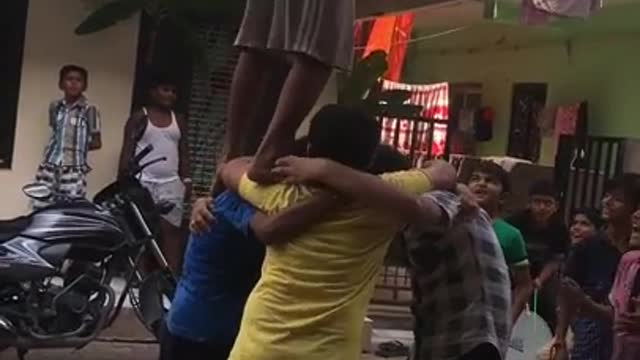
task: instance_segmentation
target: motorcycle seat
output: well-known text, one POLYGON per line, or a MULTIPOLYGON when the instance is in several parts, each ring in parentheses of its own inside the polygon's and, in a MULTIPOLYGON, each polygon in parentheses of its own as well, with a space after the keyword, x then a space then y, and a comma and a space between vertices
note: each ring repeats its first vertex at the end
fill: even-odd
POLYGON ((29 226, 31 222, 31 218, 26 216, 22 216, 17 218, 6 220, 0 220, 0 244, 10 240, 14 238, 22 232, 29 226))

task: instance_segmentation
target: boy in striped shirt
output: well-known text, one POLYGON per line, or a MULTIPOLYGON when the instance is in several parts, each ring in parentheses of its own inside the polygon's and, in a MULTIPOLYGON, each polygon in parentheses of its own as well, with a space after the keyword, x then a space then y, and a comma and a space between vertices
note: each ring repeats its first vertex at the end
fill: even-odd
POLYGON ((95 106, 89 104, 83 93, 87 90, 88 78, 88 73, 86 69, 76 65, 66 65, 60 70, 59 87, 64 93, 64 97, 51 103, 49 107, 49 125, 52 131, 50 139, 44 153, 44 158, 37 171, 36 182, 46 184, 52 192, 52 197, 47 201, 37 201, 33 203, 35 209, 45 207, 57 199, 64 198, 71 199, 84 198, 86 194, 86 175, 91 169, 87 162, 88 151, 101 149, 100 122, 99 114, 95 106))

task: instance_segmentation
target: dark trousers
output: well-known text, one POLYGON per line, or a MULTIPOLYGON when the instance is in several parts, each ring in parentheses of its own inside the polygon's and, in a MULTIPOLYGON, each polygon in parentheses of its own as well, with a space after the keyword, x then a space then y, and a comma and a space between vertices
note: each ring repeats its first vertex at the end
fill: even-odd
POLYGON ((160 336, 160 360, 227 360, 234 342, 219 343, 209 342, 198 342, 185 339, 171 334, 165 325, 160 336))
POLYGON ((502 360, 499 351, 493 345, 488 343, 483 344, 479 345, 472 350, 468 353, 461 357, 460 360, 502 360))

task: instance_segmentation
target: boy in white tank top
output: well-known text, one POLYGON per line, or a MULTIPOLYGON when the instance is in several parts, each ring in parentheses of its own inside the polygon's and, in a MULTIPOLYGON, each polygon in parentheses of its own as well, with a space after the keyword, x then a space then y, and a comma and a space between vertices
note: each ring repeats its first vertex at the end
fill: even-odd
POLYGON ((162 215, 161 228, 163 236, 161 243, 161 249, 175 274, 179 269, 181 260, 184 237, 181 230, 183 221, 184 202, 190 198, 192 182, 190 175, 188 146, 186 136, 186 121, 183 116, 174 114, 173 108, 177 99, 177 89, 175 83, 164 74, 155 74, 150 84, 149 93, 149 104, 132 114, 125 127, 124 141, 121 153, 119 171, 123 172, 127 169, 129 159, 149 145, 153 145, 153 151, 144 158, 143 162, 163 157, 167 159, 154 164, 144 169, 140 176, 141 184, 149 190, 156 204, 168 202, 172 204, 173 208, 169 213, 162 215))

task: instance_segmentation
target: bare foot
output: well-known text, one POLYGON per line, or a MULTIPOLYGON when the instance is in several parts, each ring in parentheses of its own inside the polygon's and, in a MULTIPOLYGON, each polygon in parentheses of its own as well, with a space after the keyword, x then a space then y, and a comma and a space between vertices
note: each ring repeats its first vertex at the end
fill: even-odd
POLYGON ((278 181, 277 177, 271 172, 271 170, 275 162, 275 159, 267 159, 263 156, 255 159, 247 173, 249 179, 260 184, 272 184, 278 181))
MULTIPOLYGON (((293 146, 293 142, 284 141, 280 141, 275 145, 270 146, 262 144, 262 146, 258 149, 250 168, 247 173, 248 178, 260 184, 270 184, 277 183, 280 179, 271 171, 277 159, 284 154, 287 154, 293 146)), ((295 136, 288 134, 278 137, 282 139, 294 138, 295 136)))

